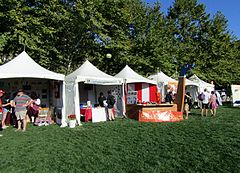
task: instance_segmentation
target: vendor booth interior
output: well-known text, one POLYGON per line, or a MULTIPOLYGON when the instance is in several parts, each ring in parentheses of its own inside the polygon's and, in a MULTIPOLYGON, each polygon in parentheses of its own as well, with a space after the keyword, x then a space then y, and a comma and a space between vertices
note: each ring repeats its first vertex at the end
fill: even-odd
POLYGON ((182 113, 177 113, 177 104, 161 104, 160 96, 157 91, 157 82, 153 80, 148 79, 138 74, 134 71, 128 66, 126 66, 114 77, 118 77, 123 79, 125 84, 126 100, 126 115, 130 118, 136 119, 142 122, 155 122, 174 121, 178 121, 182 120, 182 113))
POLYGON ((214 84, 211 84, 206 82, 202 80, 195 74, 192 75, 192 76, 187 79, 198 84, 199 88, 199 92, 203 92, 205 88, 206 89, 207 89, 208 92, 214 91, 215 89, 215 88, 214 84))
POLYGON ((164 73, 163 72, 159 72, 155 74, 149 76, 148 79, 153 80, 157 83, 158 91, 160 92, 161 98, 161 102, 165 102, 165 97, 168 91, 173 91, 171 92, 176 93, 177 91, 177 85, 178 81, 168 76, 164 73))
MULTIPOLYGON (((0 75, 0 88, 6 92, 7 97, 12 98, 15 96, 19 88, 22 88, 26 94, 30 96, 31 92, 35 92, 41 101, 41 106, 45 110, 49 110, 49 112, 51 107, 52 115, 51 113, 52 118, 57 118, 61 119, 61 115, 65 114, 64 105, 64 91, 65 93, 64 84, 64 75, 52 72, 44 68, 37 64, 34 60, 30 58, 28 54, 24 51, 16 57, 10 61, 0 67, 1 72, 0 75)), ((62 122, 58 122, 59 124, 62 122)))
POLYGON ((67 115, 76 114, 79 123, 81 123, 79 119, 80 115, 84 116, 84 121, 92 120, 92 122, 106 121, 106 115, 105 108, 98 105, 98 98, 101 91, 107 99, 107 92, 110 90, 115 98, 116 102, 114 106, 114 110, 115 116, 119 116, 123 115, 123 101, 124 103, 123 94, 124 94, 123 89, 123 83, 122 79, 111 76, 101 71, 92 64, 87 60, 76 70, 72 73, 66 76, 66 91, 67 115))
MULTIPOLYGON (((178 80, 175 80, 175 79, 168 76, 162 72, 159 72, 159 73, 149 76, 148 78, 157 82, 158 89, 161 94, 161 101, 164 102, 165 102, 165 97, 167 93, 167 92, 171 91, 173 94, 177 93, 178 84, 178 80)), ((190 92, 191 95, 194 101, 197 102, 197 97, 200 91, 199 90, 199 84, 193 81, 186 79, 185 88, 186 86, 186 92, 190 92)))

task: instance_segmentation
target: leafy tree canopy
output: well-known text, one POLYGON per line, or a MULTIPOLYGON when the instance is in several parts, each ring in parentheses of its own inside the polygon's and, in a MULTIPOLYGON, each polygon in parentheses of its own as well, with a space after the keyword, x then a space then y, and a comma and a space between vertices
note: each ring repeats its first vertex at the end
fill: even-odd
POLYGON ((44 67, 57 72, 68 74, 74 70, 79 66, 87 59, 102 70, 110 74, 116 74, 127 64, 142 75, 148 75, 160 70, 164 71, 167 75, 173 75, 183 65, 187 63, 195 63, 196 67, 192 72, 209 82, 213 81, 220 86, 227 86, 232 83, 239 84, 239 63, 240 55, 239 50, 240 45, 236 38, 228 29, 228 24, 226 18, 221 12, 217 12, 212 18, 206 12, 204 4, 200 4, 197 0, 176 0, 169 9, 167 15, 164 15, 161 9, 161 1, 158 1, 151 6, 140 0, 53 0, 49 1, 45 0, 1 0, 0 7, 0 58, 2 63, 9 61, 25 49, 30 56, 37 62, 44 67), (111 53, 112 57, 110 59, 106 57, 106 53, 111 53))

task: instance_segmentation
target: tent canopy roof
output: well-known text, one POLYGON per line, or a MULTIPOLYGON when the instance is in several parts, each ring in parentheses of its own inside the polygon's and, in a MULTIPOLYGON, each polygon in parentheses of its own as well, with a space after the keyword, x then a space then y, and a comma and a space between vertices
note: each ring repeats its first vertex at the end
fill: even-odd
POLYGON ((80 67, 66 77, 67 80, 77 80, 77 82, 83 82, 91 84, 95 84, 108 85, 121 84, 123 79, 117 78, 107 74, 100 70, 87 60, 80 66, 80 67))
POLYGON ((190 77, 188 79, 196 83, 198 83, 201 89, 202 90, 206 88, 207 89, 210 91, 213 91, 214 89, 214 85, 206 82, 202 80, 196 75, 195 74, 190 77))
POLYGON ((207 86, 214 87, 214 85, 206 82, 202 80, 195 74, 190 77, 188 79, 199 84, 207 86))
POLYGON ((38 64, 24 51, 23 52, 13 59, 5 64, 0 66, 0 72, 1 70, 0 77, 1 78, 40 78, 57 80, 61 80, 63 81, 65 77, 63 74, 56 73, 48 70, 44 68, 38 64))
POLYGON ((188 86, 189 85, 195 86, 199 86, 199 84, 195 82, 188 79, 186 79, 186 84, 184 84, 188 86))
POLYGON ((159 72, 153 75, 150 75, 148 78, 152 80, 159 82, 157 83, 161 82, 165 84, 167 84, 169 82, 176 82, 178 81, 168 76, 162 72, 159 72))
POLYGON ((156 85, 157 84, 156 81, 151 80, 144 77, 140 75, 134 71, 127 65, 119 72, 119 73, 114 76, 117 77, 127 80, 126 81, 126 83, 148 83, 156 85))

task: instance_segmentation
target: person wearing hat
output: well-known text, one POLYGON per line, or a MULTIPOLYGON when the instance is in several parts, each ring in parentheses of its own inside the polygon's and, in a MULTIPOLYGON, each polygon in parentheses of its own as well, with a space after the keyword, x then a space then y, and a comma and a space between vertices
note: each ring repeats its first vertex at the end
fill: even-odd
POLYGON ((22 130, 23 132, 26 131, 27 121, 27 107, 31 102, 31 98, 27 95, 25 95, 23 89, 19 89, 17 95, 13 100, 13 105, 15 108, 15 114, 17 119, 18 125, 18 129, 15 131, 19 131, 21 130, 21 126, 23 122, 23 130, 22 130))

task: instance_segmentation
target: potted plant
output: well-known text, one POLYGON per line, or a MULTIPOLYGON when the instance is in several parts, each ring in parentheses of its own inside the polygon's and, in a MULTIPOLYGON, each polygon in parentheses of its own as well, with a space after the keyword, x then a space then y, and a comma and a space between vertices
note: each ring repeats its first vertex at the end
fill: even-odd
POLYGON ((69 127, 71 128, 75 128, 76 124, 76 115, 74 114, 72 114, 68 116, 69 122, 69 127))

